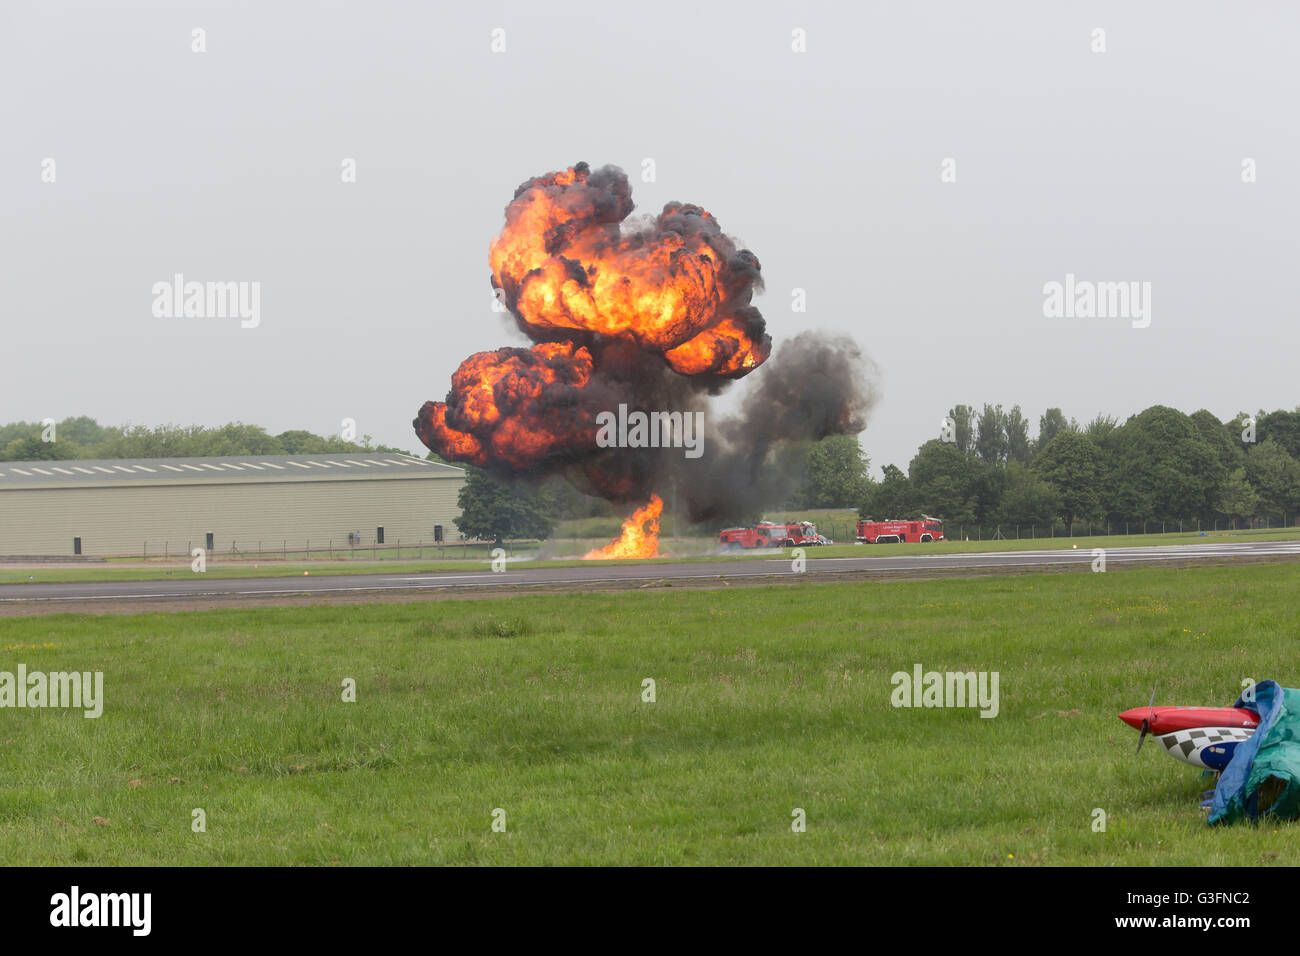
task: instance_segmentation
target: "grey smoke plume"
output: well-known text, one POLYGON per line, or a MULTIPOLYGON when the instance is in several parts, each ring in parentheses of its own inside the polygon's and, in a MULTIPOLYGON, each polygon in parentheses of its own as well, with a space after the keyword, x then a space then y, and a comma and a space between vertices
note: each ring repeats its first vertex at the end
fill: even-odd
POLYGON ((771 358, 748 378, 751 385, 736 416, 716 421, 709 411, 707 395, 699 390, 699 383, 669 373, 653 377, 643 374, 634 391, 637 409, 705 410, 705 453, 698 459, 685 458, 679 449, 609 449, 570 473, 579 488, 617 502, 643 502, 651 492, 674 497, 692 523, 724 524, 750 520, 764 508, 781 506, 803 477, 795 446, 840 434, 857 434, 865 428, 878 391, 878 370, 853 339, 843 335, 808 330, 779 345, 771 358))
POLYGON ((844 434, 855 435, 865 429, 878 392, 878 370, 850 337, 808 330, 781 344, 771 359, 752 376, 755 381, 736 417, 721 421, 715 429, 722 446, 696 462, 685 462, 678 484, 691 520, 729 523, 748 520, 765 507, 780 506, 803 476, 793 461, 777 461, 789 446, 844 434))

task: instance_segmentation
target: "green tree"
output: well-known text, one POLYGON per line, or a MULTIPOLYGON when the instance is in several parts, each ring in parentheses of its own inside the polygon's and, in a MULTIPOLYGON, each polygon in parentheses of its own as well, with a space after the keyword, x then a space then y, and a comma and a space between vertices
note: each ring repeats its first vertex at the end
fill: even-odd
POLYGON ((1251 448, 1246 457, 1245 470, 1252 485, 1258 494, 1260 505, 1272 516, 1279 517, 1284 525, 1289 515, 1293 518, 1300 509, 1300 464, 1286 451, 1281 442, 1272 437, 1251 448))
POLYGON ((1000 404, 995 406, 986 402, 977 420, 977 433, 974 445, 976 454, 984 464, 992 466, 1006 461, 1009 451, 1009 443, 1007 435, 1007 415, 1000 404))
POLYGON ((909 478, 915 491, 914 506, 920 510, 955 524, 974 524, 977 514, 979 483, 981 466, 952 443, 936 440, 925 441, 909 465, 909 478))
MULTIPOLYGON (((80 416, 66 419, 56 425, 57 444, 62 446, 59 452, 44 450, 41 454, 84 459, 92 458, 119 459, 298 454, 407 454, 403 449, 374 444, 367 434, 359 443, 346 441, 337 436, 322 437, 300 429, 271 436, 260 426, 236 422, 216 427, 164 425, 154 427, 136 426, 100 426, 92 417, 80 416)), ((0 426, 0 449, 6 448, 16 439, 42 435, 42 424, 18 422, 0 426)))
POLYGON ((998 522, 1004 529, 1017 526, 1047 528, 1055 519, 1060 510, 1059 498, 1051 484, 1037 476, 1030 467, 1013 460, 1007 465, 1004 485, 998 508, 998 522))
POLYGON ((513 538, 529 538, 546 539, 552 531, 552 522, 544 511, 537 487, 520 481, 506 481, 495 477, 480 469, 468 466, 467 478, 458 495, 458 504, 463 513, 453 520, 461 533, 480 539, 513 538))
POLYGON ((1060 408, 1049 408, 1040 418, 1038 434, 1035 445, 1035 453, 1041 452, 1057 434, 1070 429, 1070 425, 1060 408))
POLYGON ((6 446, 14 440, 40 434, 43 426, 37 422, 30 422, 18 421, 0 426, 0 447, 6 446))
POLYGON ((13 440, 5 446, 0 459, 11 461, 68 460, 77 458, 76 449, 68 443, 60 441, 45 442, 38 436, 27 436, 13 440))
POLYGON ((1083 430, 1099 447, 1119 426, 1116 418, 1099 413, 1083 430))
POLYGON ((996 521, 998 507, 1003 492, 1005 481, 1005 464, 987 465, 977 460, 973 462, 972 475, 973 482, 972 487, 974 498, 974 512, 977 523, 982 525, 996 521))
POLYGON ((66 441, 83 448, 90 448, 106 438, 106 429, 94 419, 88 416, 67 417, 56 425, 56 437, 59 442, 66 441))
POLYGON ((966 526, 974 527, 977 523, 974 499, 954 476, 943 474, 935 477, 929 482, 919 500, 925 502, 925 507, 918 510, 939 518, 951 526, 960 528, 966 526))
POLYGON ((1292 458, 1300 460, 1300 406, 1296 410, 1290 412, 1279 410, 1269 413, 1259 412, 1257 416, 1257 439, 1260 443, 1271 438, 1277 441, 1292 458))
POLYGON ((1099 483, 1101 472, 1101 458, 1095 442, 1085 434, 1067 428, 1058 432, 1036 457, 1032 466, 1035 475, 1048 483, 1056 493, 1058 513, 1069 529, 1076 517, 1085 517, 1097 513, 1100 504, 1099 483))
POLYGON ((1188 416, 1203 441, 1210 447, 1218 459, 1226 474, 1240 466, 1244 457, 1244 451, 1240 436, 1241 428, 1233 423, 1220 422, 1214 414, 1202 408, 1188 416))
POLYGON ((948 411, 948 416, 954 423, 955 446, 963 455, 972 453, 974 443, 974 432, 976 417, 973 407, 959 404, 948 411))
POLYGON ((1230 473, 1226 481, 1221 502, 1222 510, 1233 522, 1235 528, 1238 520, 1247 519, 1258 514, 1260 498, 1248 480, 1244 467, 1238 467, 1230 473))
POLYGON ((869 481, 868 474, 869 460, 861 448, 856 435, 831 435, 810 445, 807 451, 806 462, 807 479, 804 506, 814 508, 853 507, 867 496, 869 481))
POLYGON ((919 511, 914 499, 914 491, 910 479, 896 466, 891 464, 882 469, 883 479, 870 487, 859 510, 860 517, 864 519, 885 520, 919 517, 919 511))
POLYGON ((194 441, 195 426, 189 428, 173 425, 158 426, 154 428, 129 425, 115 431, 95 449, 95 457, 107 459, 194 457, 198 455, 194 441))
POLYGON ((193 430, 191 440, 192 446, 200 457, 259 455, 275 455, 284 454, 283 447, 275 437, 269 435, 262 427, 236 422, 213 429, 197 428, 193 430))
POLYGON ((294 455, 299 454, 319 454, 325 452, 325 440, 319 436, 305 430, 298 429, 283 432, 275 437, 283 450, 282 454, 294 455))
POLYGON ((1029 421, 1024 417, 1021 407, 1017 404, 1007 413, 1005 424, 1007 443, 1007 461, 1015 461, 1028 464, 1032 456, 1032 447, 1028 433, 1029 421))
POLYGON ((1130 418, 1117 432, 1108 505, 1117 519, 1165 521, 1197 516, 1207 520, 1217 513, 1227 472, 1212 448, 1203 439, 1191 418, 1178 410, 1162 406, 1153 406, 1130 418))

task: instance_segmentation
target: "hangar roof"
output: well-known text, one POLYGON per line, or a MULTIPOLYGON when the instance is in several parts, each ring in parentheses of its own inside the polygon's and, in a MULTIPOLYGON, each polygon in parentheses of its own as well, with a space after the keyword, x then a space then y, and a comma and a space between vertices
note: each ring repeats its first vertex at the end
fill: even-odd
POLYGON ((104 460, 49 460, 18 462, 0 461, 0 489, 80 486, 214 483, 273 482, 465 477, 463 469, 402 454, 370 453, 296 455, 104 460))

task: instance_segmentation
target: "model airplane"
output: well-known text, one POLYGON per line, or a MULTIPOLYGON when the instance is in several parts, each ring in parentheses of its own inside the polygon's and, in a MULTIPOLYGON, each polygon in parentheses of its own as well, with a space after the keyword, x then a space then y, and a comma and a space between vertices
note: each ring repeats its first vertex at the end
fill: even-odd
POLYGON ((1216 788, 1201 794, 1201 806, 1209 809, 1210 825, 1257 820, 1264 816, 1279 820, 1300 820, 1300 690, 1284 687, 1273 680, 1257 681, 1241 694, 1232 707, 1154 707, 1155 690, 1147 707, 1128 710, 1118 717, 1140 732, 1138 751, 1148 734, 1154 734, 1171 757, 1217 775, 1216 788))
POLYGON ((1154 735, 1170 756, 1196 767, 1221 773, 1231 760, 1237 745, 1251 737, 1258 727, 1260 718, 1258 712, 1242 707, 1215 708, 1211 707, 1154 706, 1154 690, 1148 707, 1131 709, 1120 714, 1119 719, 1140 732, 1138 752, 1148 734, 1154 735))

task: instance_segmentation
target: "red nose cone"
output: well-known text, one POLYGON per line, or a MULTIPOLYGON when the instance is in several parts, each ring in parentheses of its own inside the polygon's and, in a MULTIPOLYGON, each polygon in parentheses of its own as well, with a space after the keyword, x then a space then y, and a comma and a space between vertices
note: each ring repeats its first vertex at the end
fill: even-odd
POLYGON ((1135 729, 1141 729, 1142 722, 1151 713, 1151 709, 1147 707, 1142 707, 1126 711, 1118 715, 1121 720, 1135 729))

